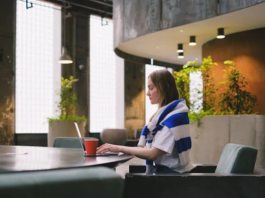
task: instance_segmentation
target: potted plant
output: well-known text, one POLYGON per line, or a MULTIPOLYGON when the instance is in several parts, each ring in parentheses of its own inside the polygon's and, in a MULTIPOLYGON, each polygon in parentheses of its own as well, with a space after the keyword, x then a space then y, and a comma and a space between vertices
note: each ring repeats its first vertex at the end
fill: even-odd
MULTIPOLYGON (((202 72, 203 80, 203 90, 198 92, 203 94, 203 102, 202 109, 197 112, 189 112, 189 115, 191 123, 190 129, 192 140, 192 145, 191 158, 194 163, 203 164, 217 164, 224 146, 228 143, 244 144, 256 147, 259 151, 256 164, 259 167, 264 168, 265 154, 264 136, 265 126, 265 115, 258 115, 254 110, 257 100, 256 96, 249 92, 249 84, 241 71, 237 69, 235 63, 229 60, 224 61, 224 72, 225 82, 214 82, 212 69, 213 71, 215 64, 209 56, 208 58, 202 60, 202 65, 197 69, 202 72), (225 88, 219 91, 215 87, 218 83, 222 84, 225 88)), ((186 81, 180 83, 189 83, 189 79, 183 78, 186 81)), ((183 70, 179 71, 185 74, 188 72, 183 70)), ((178 79, 176 79, 176 83, 179 84, 178 79)), ((177 74, 176 77, 184 74, 177 74)), ((189 84, 185 86, 189 88, 189 84)), ((179 85, 179 89, 183 88, 179 85)), ((200 99, 201 95, 197 97, 200 99)))
POLYGON ((49 122, 48 144, 49 147, 53 146, 54 139, 57 137, 77 137, 77 133, 74 125, 74 121, 78 123, 81 134, 84 138, 84 133, 86 122, 87 120, 85 116, 77 116, 75 115, 75 111, 77 107, 77 97, 73 89, 73 85, 79 80, 71 76, 68 78, 61 78, 60 100, 58 104, 61 113, 60 113, 59 117, 55 118, 48 118, 49 122))

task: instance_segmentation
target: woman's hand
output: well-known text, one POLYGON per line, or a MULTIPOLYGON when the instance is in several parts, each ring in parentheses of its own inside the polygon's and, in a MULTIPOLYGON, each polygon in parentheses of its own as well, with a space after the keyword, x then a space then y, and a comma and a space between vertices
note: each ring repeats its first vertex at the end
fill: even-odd
POLYGON ((120 146, 111 144, 107 144, 107 143, 97 148, 97 152, 95 153, 101 153, 112 152, 116 152, 116 153, 120 152, 120 146))

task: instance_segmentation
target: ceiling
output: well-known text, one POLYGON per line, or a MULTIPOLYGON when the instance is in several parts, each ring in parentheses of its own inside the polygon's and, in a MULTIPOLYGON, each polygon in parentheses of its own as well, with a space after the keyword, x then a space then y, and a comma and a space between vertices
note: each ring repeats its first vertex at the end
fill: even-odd
POLYGON ((234 33, 258 28, 265 27, 265 3, 260 3, 260 4, 219 16, 189 24, 176 27, 139 37, 119 45, 119 49, 124 52, 137 56, 166 62, 170 63, 183 65, 188 61, 194 60, 201 61, 202 51, 201 49, 203 44, 211 40, 216 38, 217 32, 217 28, 224 27, 226 35, 234 33), (178 43, 183 43, 184 53, 184 59, 178 59, 176 50, 178 43), (197 44, 196 46, 189 46, 188 44, 190 35, 195 35, 197 44))

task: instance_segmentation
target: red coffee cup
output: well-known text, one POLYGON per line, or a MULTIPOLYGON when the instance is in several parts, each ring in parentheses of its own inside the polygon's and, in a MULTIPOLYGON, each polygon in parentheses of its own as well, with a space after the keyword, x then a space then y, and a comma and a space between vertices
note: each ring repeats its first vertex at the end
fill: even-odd
POLYGON ((94 138, 89 139, 91 138, 87 139, 85 139, 84 142, 85 142, 86 154, 89 155, 95 155, 96 153, 97 148, 98 144, 98 139, 94 138))

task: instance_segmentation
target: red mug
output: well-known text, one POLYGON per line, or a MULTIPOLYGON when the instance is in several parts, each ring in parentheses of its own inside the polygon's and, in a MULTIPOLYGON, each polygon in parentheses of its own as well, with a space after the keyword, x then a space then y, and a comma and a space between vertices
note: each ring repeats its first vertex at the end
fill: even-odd
POLYGON ((98 144, 98 139, 94 138, 87 138, 89 139, 84 139, 86 151, 87 156, 88 155, 95 155, 96 153, 97 148, 98 144))

